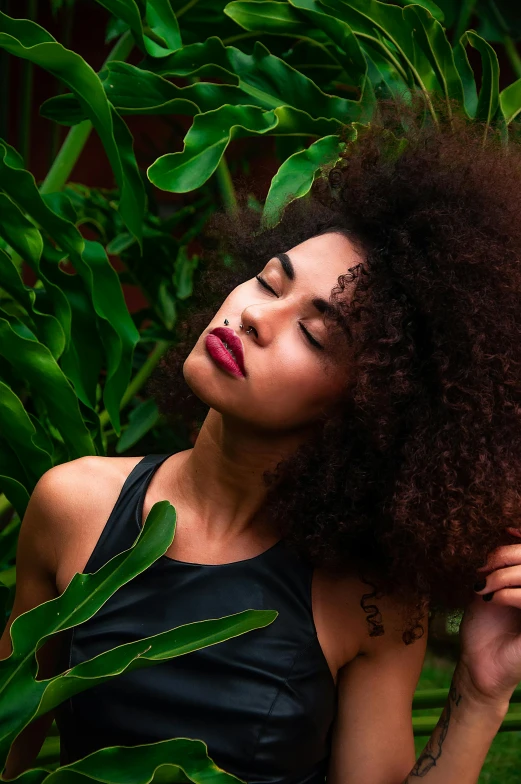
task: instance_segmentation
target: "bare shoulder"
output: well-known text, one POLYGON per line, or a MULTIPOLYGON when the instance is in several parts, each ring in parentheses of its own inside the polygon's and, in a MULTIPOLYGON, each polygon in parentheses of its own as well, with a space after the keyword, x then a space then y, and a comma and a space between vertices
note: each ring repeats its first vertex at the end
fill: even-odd
MULTIPOLYGON (((395 597, 387 595, 377 599, 372 595, 374 590, 370 584, 363 582, 356 574, 338 575, 324 569, 316 569, 313 586, 313 610, 318 637, 323 643, 323 647, 331 651, 331 661, 337 672, 357 657, 378 654, 384 649, 391 650, 405 647, 402 636, 407 620, 407 607, 395 597), (372 630, 379 631, 378 627, 383 627, 383 633, 376 636, 370 636, 372 630)), ((421 647, 425 645, 428 618, 426 613, 422 621, 425 633, 421 647)))
POLYGON ((53 538, 56 544, 56 585, 60 594, 66 588, 75 573, 82 572, 98 540, 116 502, 126 477, 143 457, 109 457, 88 455, 56 466, 46 472, 39 481, 45 483, 48 502, 53 508, 53 538))

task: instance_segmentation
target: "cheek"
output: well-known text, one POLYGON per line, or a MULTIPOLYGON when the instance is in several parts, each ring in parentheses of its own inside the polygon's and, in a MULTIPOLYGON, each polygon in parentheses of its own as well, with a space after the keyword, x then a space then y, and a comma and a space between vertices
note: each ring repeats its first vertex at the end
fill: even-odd
POLYGON ((325 363, 321 360, 306 354, 293 351, 291 357, 279 358, 269 368, 265 368, 262 381, 258 376, 253 386, 261 393, 257 401, 265 410, 268 401, 278 413, 293 415, 297 418, 315 415, 323 406, 331 403, 341 393, 342 385, 334 369, 325 367, 325 363))

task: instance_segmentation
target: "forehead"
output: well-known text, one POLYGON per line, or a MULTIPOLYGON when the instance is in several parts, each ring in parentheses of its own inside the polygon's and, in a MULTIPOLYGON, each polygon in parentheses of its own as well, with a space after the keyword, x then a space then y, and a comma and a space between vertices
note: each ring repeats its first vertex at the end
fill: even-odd
POLYGON ((351 240, 337 232, 329 232, 318 236, 314 236, 291 248, 286 252, 293 262, 298 276, 304 276, 308 281, 320 278, 327 285, 334 286, 339 276, 346 273, 350 267, 355 265, 361 261, 361 257, 351 240))

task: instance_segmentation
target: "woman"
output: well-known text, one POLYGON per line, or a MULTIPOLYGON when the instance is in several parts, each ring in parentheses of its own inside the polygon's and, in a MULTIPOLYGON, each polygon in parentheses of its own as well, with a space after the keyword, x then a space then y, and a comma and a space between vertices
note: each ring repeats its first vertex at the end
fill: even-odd
MULTIPOLYGON (((231 253, 239 267, 201 280, 199 293, 222 302, 216 311, 189 318, 187 342, 170 351, 148 389, 166 415, 196 422, 198 405, 207 413, 193 448, 178 453, 119 458, 85 457, 51 469, 38 482, 23 522, 17 561, 19 584, 13 616, 64 590, 75 572, 92 572, 132 544, 154 502, 168 498, 178 512, 176 535, 165 555, 117 592, 93 617, 44 654, 43 673, 71 666, 114 646, 184 624, 248 609, 277 609, 279 616, 267 627, 144 670, 128 673, 76 696, 57 710, 63 765, 105 746, 144 743, 178 736, 204 739, 216 764, 248 782, 355 784, 393 784, 425 777, 430 784, 474 783, 521 676, 520 610, 521 587, 521 549, 512 526, 519 525, 521 323, 519 301, 521 286, 521 159, 516 148, 506 154, 493 139, 482 145, 482 129, 463 125, 421 131, 410 121, 405 146, 376 124, 346 149, 337 165, 314 183, 310 199, 290 203, 277 227, 261 232, 255 211, 243 208, 237 221, 222 215, 213 219, 214 234, 224 240, 213 254, 231 253), (467 608, 461 630, 461 653, 444 713, 425 750, 415 763, 410 704, 423 663, 429 610, 467 608)), ((14 744, 7 771, 10 776, 30 765, 28 746, 36 749, 46 729, 42 722, 14 744)), ((11 649, 4 633, 3 656, 11 649)))

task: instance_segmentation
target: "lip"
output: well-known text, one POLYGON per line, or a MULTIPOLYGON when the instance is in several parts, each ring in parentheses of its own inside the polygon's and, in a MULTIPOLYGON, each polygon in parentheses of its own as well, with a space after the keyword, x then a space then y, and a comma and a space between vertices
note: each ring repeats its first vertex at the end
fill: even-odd
POLYGON ((231 329, 222 327, 218 327, 210 331, 206 338, 205 344, 208 351, 215 360, 223 367, 235 375, 243 376, 247 376, 244 364, 244 353, 241 338, 231 329), (230 347, 236 358, 236 362, 227 349, 223 346, 224 341, 230 347))

